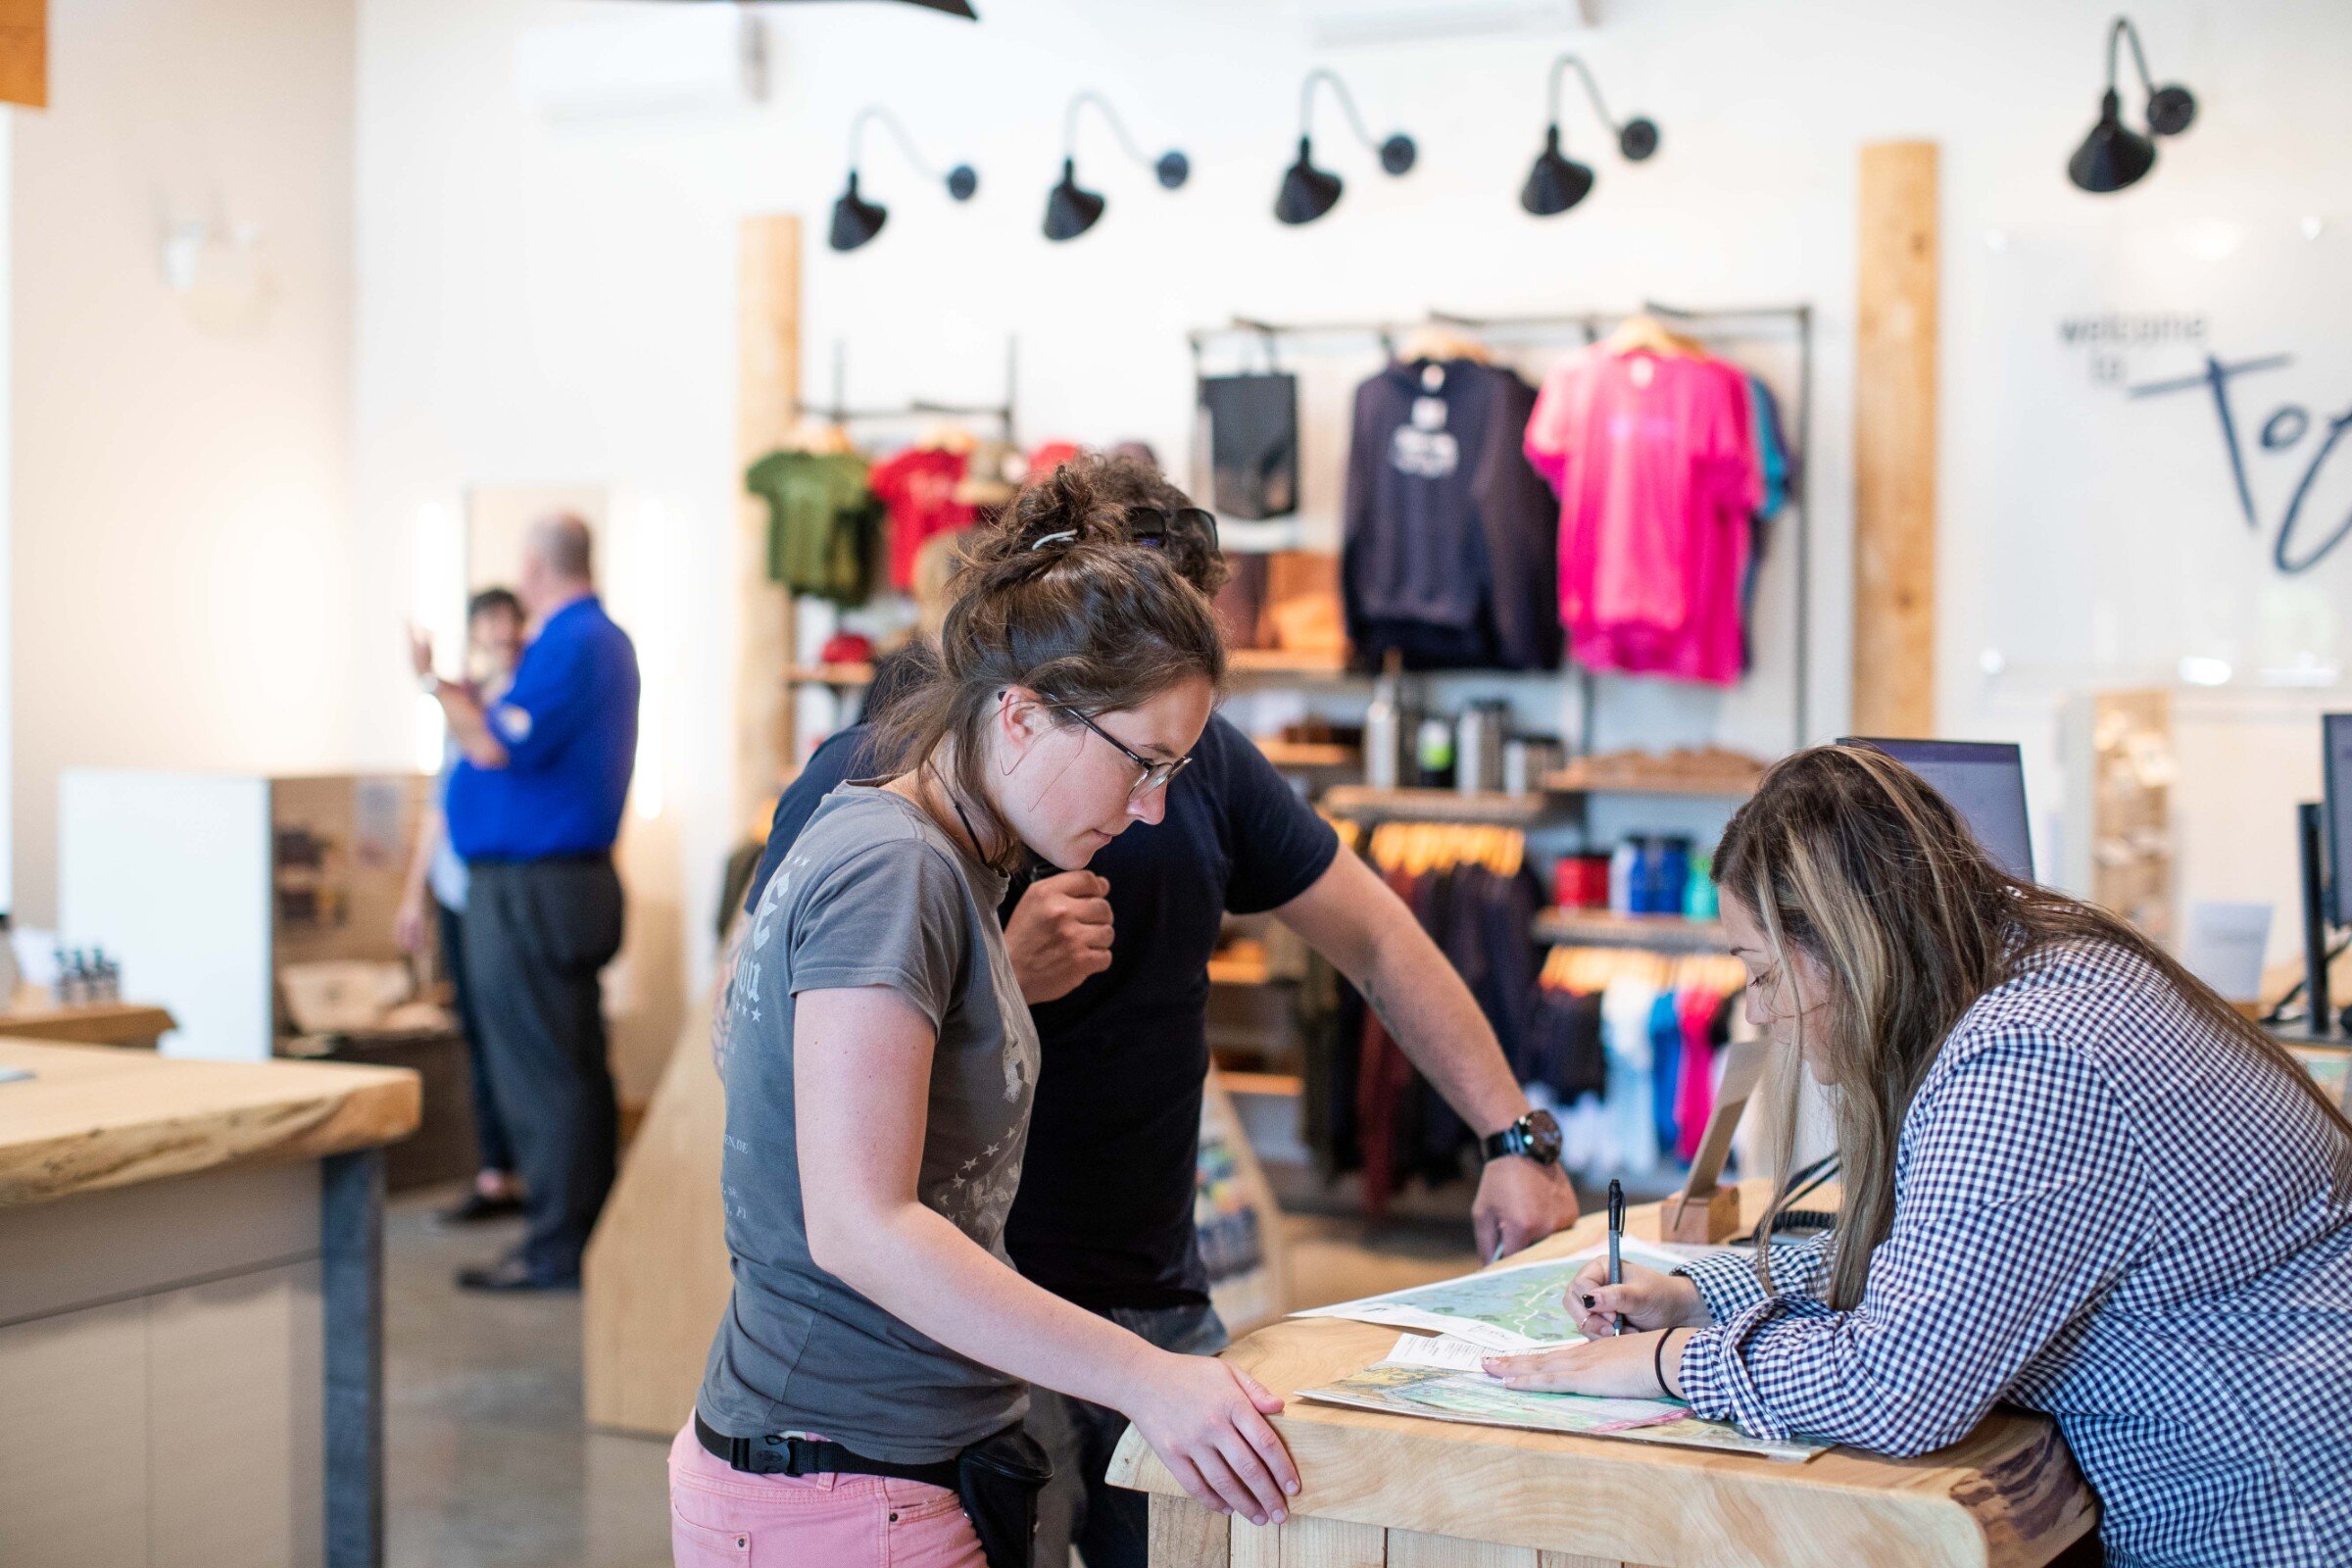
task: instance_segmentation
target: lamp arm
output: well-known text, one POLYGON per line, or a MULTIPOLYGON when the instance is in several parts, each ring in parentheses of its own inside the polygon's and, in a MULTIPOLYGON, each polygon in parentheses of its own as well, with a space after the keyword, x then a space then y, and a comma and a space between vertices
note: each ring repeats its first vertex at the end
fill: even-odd
POLYGON ((1091 103, 1108 123, 1123 150, 1139 166, 1150 168, 1154 162, 1139 148, 1113 108, 1102 96, 1092 90, 1083 90, 1073 97, 1065 113, 1064 141, 1064 160, 1073 159, 1080 109, 1091 103))
POLYGON ((1302 138, 1310 134, 1314 88, 1318 81, 1327 82, 1338 97, 1351 128, 1358 139, 1367 150, 1378 151, 1379 144, 1366 128, 1345 83, 1328 68, 1317 68, 1309 73, 1302 87, 1301 100, 1300 132, 1302 138))
POLYGON ((1560 119, 1560 88, 1563 72, 1573 66, 1582 80, 1597 118, 1614 134, 1623 130, 1608 113, 1594 78, 1580 58, 1572 53, 1565 53, 1554 59, 1549 72, 1547 98, 1549 123, 1556 125, 1560 119))
POLYGON ((853 174, 859 169, 863 131, 869 121, 877 121, 887 128, 900 147, 906 160, 924 178, 936 182, 943 178, 925 160, 903 125, 889 111, 878 105, 862 108, 854 121, 851 132, 849 166, 853 174))
POLYGON ((2134 63, 2145 93, 2152 96, 2155 88, 2136 27, 2128 17, 2119 15, 2113 21, 2108 41, 2107 56, 2107 90, 2115 91, 2118 64, 2118 45, 2121 40, 2129 38, 2134 63))

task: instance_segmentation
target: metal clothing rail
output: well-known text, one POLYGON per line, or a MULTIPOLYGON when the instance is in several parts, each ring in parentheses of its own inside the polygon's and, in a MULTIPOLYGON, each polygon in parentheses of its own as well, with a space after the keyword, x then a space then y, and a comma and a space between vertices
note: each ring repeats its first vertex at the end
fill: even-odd
POLYGON ((995 419, 1005 442, 1014 443, 1017 378, 1017 340, 1007 337, 1005 350, 1004 402, 997 404, 963 404, 918 399, 903 404, 859 408, 849 406, 846 395, 846 345, 838 339, 833 345, 830 401, 821 405, 797 399, 793 417, 819 417, 841 426, 856 422, 882 422, 922 416, 995 419))
MULTIPOLYGON (((1476 335, 1522 337, 1575 336, 1593 343, 1637 314, 1665 319, 1689 336, 1716 342, 1788 342, 1794 345, 1798 363, 1790 443, 1792 450, 1785 510, 1792 513, 1793 588, 1793 648, 1792 749, 1802 749, 1811 739, 1809 698, 1811 654, 1810 529, 1809 519, 1810 439, 1814 370, 1813 309, 1809 304, 1725 306, 1691 309, 1645 300, 1637 311, 1474 316, 1430 309, 1420 319, 1276 322, 1237 316, 1225 324, 1192 330, 1187 334, 1198 380, 1209 345, 1256 338, 1267 347, 1269 362, 1276 342, 1332 352, 1340 346, 1331 340, 1374 340, 1392 360, 1398 356, 1400 339, 1423 327, 1442 326, 1476 335)), ((1584 752, 1591 753, 1594 738, 1595 687, 1593 672, 1579 668, 1584 752)))

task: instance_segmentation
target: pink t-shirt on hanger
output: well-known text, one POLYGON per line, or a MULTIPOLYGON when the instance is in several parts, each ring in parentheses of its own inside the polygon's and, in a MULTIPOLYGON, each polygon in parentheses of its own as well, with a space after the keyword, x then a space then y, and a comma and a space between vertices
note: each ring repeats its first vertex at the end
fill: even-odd
POLYGON ((1525 433, 1525 454, 1561 496, 1560 560, 1561 615, 1577 659, 1589 667, 1727 684, 1738 681, 1743 661, 1740 589, 1749 555, 1748 518, 1761 503, 1763 480, 1742 373, 1723 361, 1637 351, 1621 355, 1595 344, 1562 360, 1545 378, 1525 433))

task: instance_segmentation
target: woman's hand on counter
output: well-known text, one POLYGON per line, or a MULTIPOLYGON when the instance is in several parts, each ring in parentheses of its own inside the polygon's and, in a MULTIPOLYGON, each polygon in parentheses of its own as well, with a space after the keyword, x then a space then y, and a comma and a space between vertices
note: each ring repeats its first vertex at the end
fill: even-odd
POLYGON ((1711 1320, 1705 1304, 1691 1279, 1629 1262, 1622 1265, 1620 1285, 1608 1284, 1606 1259, 1597 1257, 1588 1261, 1571 1282, 1564 1300, 1569 1314, 1580 1333, 1596 1340, 1614 1334, 1616 1317, 1622 1313, 1630 1330, 1656 1330, 1677 1327, 1706 1327, 1711 1320))
POLYGON ((1283 1409, 1283 1403, 1246 1371, 1210 1356, 1155 1355, 1137 1396, 1125 1403, 1125 1412, 1180 1484, 1198 1500, 1214 1511, 1237 1514, 1256 1525, 1280 1524, 1287 1518, 1287 1498, 1299 1491, 1298 1473, 1284 1444, 1264 1418, 1283 1409))
POLYGON ((1490 1356, 1483 1362, 1485 1370, 1513 1390, 1643 1398, 1679 1396, 1680 1354, 1689 1338, 1688 1332, 1679 1328, 1592 1339, 1584 1343, 1525 1354, 1490 1356), (1659 1343, 1661 1334, 1672 1337, 1661 1357, 1659 1343), (1661 1361, 1667 1382, 1660 1382, 1661 1361))

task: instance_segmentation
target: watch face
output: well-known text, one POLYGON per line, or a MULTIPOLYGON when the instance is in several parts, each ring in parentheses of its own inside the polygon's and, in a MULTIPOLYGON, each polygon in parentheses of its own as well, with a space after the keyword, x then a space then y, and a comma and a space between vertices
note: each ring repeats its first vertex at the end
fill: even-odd
POLYGON ((1562 1133, 1554 1117, 1546 1110, 1538 1109, 1531 1112, 1524 1121, 1527 1153, 1544 1163, 1556 1163, 1562 1151, 1562 1133))

